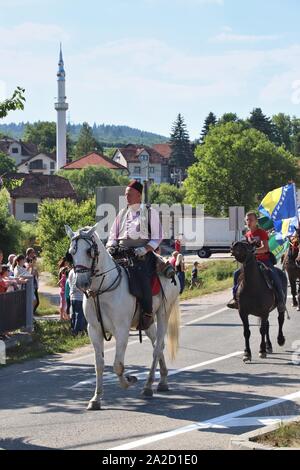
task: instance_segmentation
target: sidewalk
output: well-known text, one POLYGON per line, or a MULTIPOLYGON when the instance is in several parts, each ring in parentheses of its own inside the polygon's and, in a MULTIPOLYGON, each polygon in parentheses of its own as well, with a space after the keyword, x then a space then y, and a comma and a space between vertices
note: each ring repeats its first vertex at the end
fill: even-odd
POLYGON ((40 272, 39 283, 39 294, 41 294, 48 298, 51 303, 57 306, 59 306, 60 301, 59 292, 59 287, 54 287, 49 285, 52 279, 51 274, 46 272, 42 272, 41 274, 40 272))

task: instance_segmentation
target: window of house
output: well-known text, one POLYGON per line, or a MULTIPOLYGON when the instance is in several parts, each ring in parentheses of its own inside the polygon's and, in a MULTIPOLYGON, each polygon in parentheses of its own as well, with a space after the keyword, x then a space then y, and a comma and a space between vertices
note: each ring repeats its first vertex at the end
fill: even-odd
POLYGON ((137 166, 135 167, 134 168, 134 174, 141 174, 141 168, 137 166))
POLYGON ((50 162, 50 169, 53 170, 55 169, 55 162, 50 162))
POLYGON ((18 154, 19 152, 19 148, 17 147, 13 147, 12 150, 13 155, 14 154, 18 154))
POLYGON ((24 203, 24 213, 27 214, 37 214, 38 212, 38 204, 36 203, 24 203))
POLYGON ((30 170, 43 170, 43 160, 37 160, 30 162, 29 167, 30 170))
POLYGON ((150 174, 154 174, 155 172, 155 167, 150 167, 149 170, 150 174))

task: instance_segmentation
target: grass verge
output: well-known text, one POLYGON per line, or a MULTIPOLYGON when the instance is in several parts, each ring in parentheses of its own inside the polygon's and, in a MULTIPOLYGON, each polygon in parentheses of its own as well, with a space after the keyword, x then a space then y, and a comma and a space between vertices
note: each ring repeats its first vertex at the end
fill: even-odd
POLYGON ((54 315, 59 314, 59 307, 51 303, 49 299, 45 296, 41 294, 39 296, 40 304, 37 310, 36 315, 37 316, 43 316, 54 315))
POLYGON ((211 293, 220 291, 232 287, 233 283, 233 274, 237 267, 237 262, 230 260, 225 260, 223 261, 215 261, 199 264, 198 269, 198 278, 202 285, 198 288, 189 289, 191 281, 191 270, 186 271, 185 290, 181 295, 179 300, 187 300, 193 298, 202 296, 211 293))
POLYGON ((35 322, 32 342, 28 344, 21 344, 7 351, 6 364, 7 365, 31 359, 39 358, 48 355, 69 352, 79 347, 89 344, 91 343, 87 335, 74 337, 70 334, 70 323, 66 322, 54 321, 41 321, 35 322))
POLYGON ((300 422, 293 423, 285 425, 283 423, 277 430, 263 436, 258 437, 255 441, 261 444, 276 447, 281 447, 300 448, 300 422))

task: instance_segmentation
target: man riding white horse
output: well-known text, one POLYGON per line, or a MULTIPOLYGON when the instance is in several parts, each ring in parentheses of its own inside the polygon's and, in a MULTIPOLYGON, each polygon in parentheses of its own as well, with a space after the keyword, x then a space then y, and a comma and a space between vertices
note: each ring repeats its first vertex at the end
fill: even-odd
POLYGON ((113 257, 119 247, 134 249, 135 257, 133 261, 136 274, 135 278, 135 282, 139 284, 141 295, 139 299, 142 309, 141 321, 137 329, 147 330, 153 322, 152 295, 151 279, 156 270, 156 259, 154 252, 159 246, 162 240, 162 230, 159 218, 159 214, 154 209, 147 205, 142 204, 143 185, 139 182, 134 180, 127 186, 125 194, 127 201, 127 208, 121 210, 114 221, 106 247, 113 257))

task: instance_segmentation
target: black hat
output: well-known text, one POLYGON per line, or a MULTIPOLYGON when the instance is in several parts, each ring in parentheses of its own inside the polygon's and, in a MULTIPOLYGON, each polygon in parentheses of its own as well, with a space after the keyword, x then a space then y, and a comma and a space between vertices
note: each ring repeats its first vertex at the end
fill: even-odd
POLYGON ((139 181, 135 180, 131 181, 128 185, 128 187, 132 188, 136 190, 141 194, 143 193, 143 186, 139 181))

